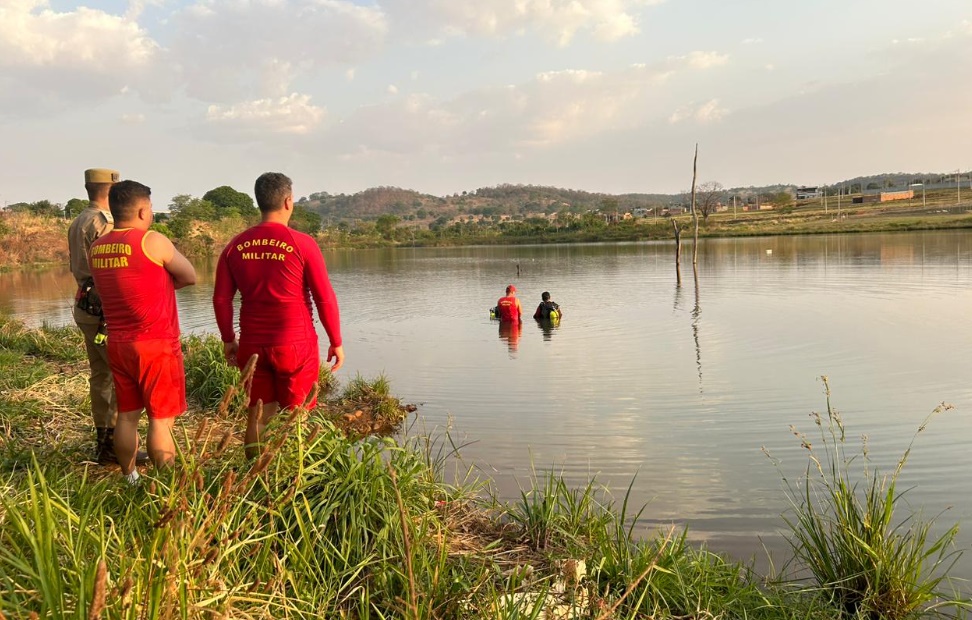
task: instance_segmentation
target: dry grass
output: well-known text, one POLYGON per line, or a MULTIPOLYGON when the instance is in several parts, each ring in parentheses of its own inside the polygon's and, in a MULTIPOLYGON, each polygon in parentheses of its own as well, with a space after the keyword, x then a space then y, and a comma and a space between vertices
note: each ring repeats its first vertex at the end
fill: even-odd
POLYGON ((67 263, 69 258, 67 239, 68 220, 39 216, 27 213, 0 213, 0 264, 5 268, 44 263, 67 263))

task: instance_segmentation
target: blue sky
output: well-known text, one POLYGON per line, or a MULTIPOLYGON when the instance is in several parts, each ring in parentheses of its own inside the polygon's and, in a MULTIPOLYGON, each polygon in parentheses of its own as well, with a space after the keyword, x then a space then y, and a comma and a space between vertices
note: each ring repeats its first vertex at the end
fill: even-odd
POLYGON ((78 2, 65 0, 0 0, 0 201, 9 202, 46 198, 60 202, 82 194, 82 169, 110 166, 153 187, 158 208, 179 192, 197 195, 224 183, 250 193, 254 177, 267 170, 284 171, 294 179, 297 194, 353 192, 377 185, 399 186, 439 195, 503 183, 541 184, 604 192, 678 192, 690 186, 693 144, 700 143, 700 178, 730 186, 779 183, 822 184, 864 174, 897 171, 948 171, 972 169, 972 5, 966 0, 803 0, 387 0, 370 3, 341 0, 121 0, 78 2))

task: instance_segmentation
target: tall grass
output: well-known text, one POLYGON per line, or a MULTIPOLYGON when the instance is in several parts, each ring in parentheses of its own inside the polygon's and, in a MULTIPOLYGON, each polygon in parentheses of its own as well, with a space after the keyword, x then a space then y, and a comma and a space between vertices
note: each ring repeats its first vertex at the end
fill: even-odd
POLYGON ((0 313, 0 347, 16 353, 44 358, 51 361, 76 362, 86 359, 81 332, 74 326, 55 327, 46 325, 41 329, 29 329, 20 322, 0 313))
MULTIPOLYGON (((536 473, 513 503, 481 496, 475 482, 445 483, 444 469, 458 448, 449 437, 408 436, 397 438, 350 432, 335 421, 333 408, 362 406, 376 410, 393 399, 387 379, 365 381, 359 377, 317 409, 277 416, 268 429, 260 455, 247 461, 238 439, 244 404, 227 400, 222 406, 195 412, 177 426, 178 459, 173 469, 147 471, 140 486, 130 487, 115 472, 55 456, 74 440, 68 431, 71 402, 61 391, 39 389, 61 366, 59 349, 47 348, 50 358, 26 354, 42 336, 17 334, 0 345, 0 459, 0 618, 208 619, 213 618, 406 618, 410 620, 468 618, 688 619, 733 618, 777 620, 834 618, 832 604, 850 580, 834 581, 835 587, 801 591, 760 579, 750 568, 688 544, 684 530, 635 536, 644 507, 632 507, 630 486, 619 504, 594 481, 575 489, 557 472, 536 473), (43 419, 27 438, 15 431, 43 419)), ((187 368, 194 370, 198 397, 224 392, 234 375, 222 366, 221 347, 216 340, 187 343, 187 368)), ((894 618, 885 606, 870 613, 862 603, 839 609, 848 615, 894 618)), ((836 522, 818 510, 812 513, 825 526, 836 522)), ((925 597, 922 610, 937 604, 925 597)))
POLYGON ((936 538, 931 535, 933 522, 915 515, 899 518, 894 514, 906 492, 898 490, 898 481, 918 434, 923 431, 931 418, 950 407, 944 404, 936 408, 919 426, 910 444, 890 474, 883 474, 871 465, 865 445, 858 450, 848 446, 843 418, 832 406, 828 378, 823 377, 826 396, 826 416, 813 413, 813 419, 820 432, 820 444, 815 448, 804 435, 796 432, 809 457, 806 475, 798 482, 786 481, 787 493, 794 510, 785 519, 791 531, 790 542, 797 560, 812 576, 816 586, 843 616, 857 618, 905 619, 917 617, 942 607, 958 607, 958 603, 939 590, 943 580, 960 553, 953 544, 959 526, 953 526, 936 538))
POLYGON ((408 522, 421 525, 437 518, 432 508, 436 494, 414 453, 380 440, 351 443, 324 419, 294 416, 278 425, 262 456, 250 464, 227 452, 228 443, 203 431, 198 443, 183 437, 181 467, 158 473, 139 488, 127 488, 116 478, 93 482, 63 470, 48 471, 35 461, 21 490, 0 499, 4 515, 0 556, 0 611, 16 618, 33 611, 44 617, 83 617, 87 611, 98 561, 107 562, 108 608, 111 617, 134 618, 200 617, 237 612, 264 617, 316 617, 359 610, 389 616, 398 614, 407 583, 395 559, 402 555, 404 545, 395 496, 399 494, 408 522), (398 476, 394 485, 388 471, 389 462, 398 476))
MULTIPOLYGON (((182 343, 185 363, 187 397, 204 409, 213 409, 221 403, 227 387, 237 384, 240 379, 240 372, 238 368, 229 365, 224 355, 223 345, 219 338, 211 335, 207 336, 190 335, 183 337, 182 343)), ((244 394, 238 393, 232 402, 235 410, 245 406, 244 394)))

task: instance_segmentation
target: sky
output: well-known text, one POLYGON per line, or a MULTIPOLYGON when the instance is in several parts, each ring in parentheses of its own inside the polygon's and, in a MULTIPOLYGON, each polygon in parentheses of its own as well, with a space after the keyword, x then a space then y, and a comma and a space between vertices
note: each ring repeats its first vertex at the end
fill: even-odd
POLYGON ((258 174, 272 170, 290 175, 297 197, 315 192, 352 193, 376 186, 398 186, 440 196, 505 183, 547 185, 606 193, 674 193, 690 187, 693 148, 699 144, 699 181, 717 181, 728 187, 785 183, 816 185, 879 172, 943 172, 972 169, 972 8, 968 0, 429 0, 0 0, 0 199, 3 203, 83 197, 83 169, 107 166, 150 186, 157 209, 177 194, 199 195, 225 184, 249 193, 258 174))

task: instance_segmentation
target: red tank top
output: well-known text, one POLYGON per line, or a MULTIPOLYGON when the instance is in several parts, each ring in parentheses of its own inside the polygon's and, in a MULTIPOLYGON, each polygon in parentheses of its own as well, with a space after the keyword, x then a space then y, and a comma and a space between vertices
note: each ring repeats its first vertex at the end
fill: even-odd
POLYGON ((93 243, 89 252, 91 272, 102 301, 110 339, 116 342, 128 342, 157 339, 177 339, 180 334, 174 287, 171 276, 161 263, 144 252, 144 241, 147 231, 128 228, 114 230, 104 235, 93 243))
POLYGON ((519 322, 520 315, 516 303, 516 297, 511 296, 507 296, 499 299, 497 303, 499 317, 501 321, 512 322, 519 322))

